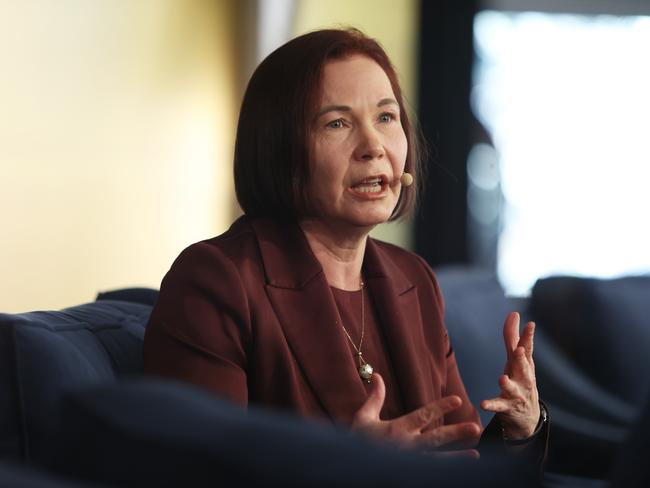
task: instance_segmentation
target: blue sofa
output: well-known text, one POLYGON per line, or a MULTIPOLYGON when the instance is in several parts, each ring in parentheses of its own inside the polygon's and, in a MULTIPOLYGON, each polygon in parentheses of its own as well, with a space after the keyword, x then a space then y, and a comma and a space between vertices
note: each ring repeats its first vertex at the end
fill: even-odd
MULTIPOLYGON (((71 482, 83 485, 122 486, 239 485, 243 482, 322 485, 429 485, 434 478, 438 486, 511 486, 529 483, 508 459, 489 458, 477 465, 460 460, 441 462, 373 443, 336 427, 311 423, 283 413, 251 408, 249 414, 221 399, 190 386, 142 376, 142 343, 146 322, 157 297, 155 289, 129 289, 100 294, 97 301, 58 311, 0 315, 0 476, 34 476, 34 486, 71 482)), ((552 426, 549 468, 564 475, 563 481, 607 477, 616 457, 643 405, 650 362, 644 361, 650 335, 650 277, 609 280, 554 278, 538 282, 529 301, 507 299, 492 274, 460 268, 436 270, 446 299, 446 320, 470 398, 476 403, 498 391, 496 380, 505 362, 500 330, 506 313, 516 308, 538 323, 535 354, 540 392, 551 408, 552 426), (624 319, 626 337, 607 338, 619 332, 624 319), (607 358, 607 362, 592 362, 593 357, 607 358)), ((619 459, 617 473, 630 472, 619 459)))
POLYGON ((428 486, 434 478, 439 486, 454 486, 511 484, 525 486, 524 473, 508 459, 494 458, 477 463, 467 460, 441 461, 422 455, 375 443, 339 427, 311 422, 287 414, 251 407, 247 413, 228 402, 191 386, 142 375, 142 344, 145 326, 157 295, 155 290, 132 289, 100 294, 97 301, 58 311, 0 314, 0 427, 0 486, 240 486, 248 484, 330 486, 428 486))

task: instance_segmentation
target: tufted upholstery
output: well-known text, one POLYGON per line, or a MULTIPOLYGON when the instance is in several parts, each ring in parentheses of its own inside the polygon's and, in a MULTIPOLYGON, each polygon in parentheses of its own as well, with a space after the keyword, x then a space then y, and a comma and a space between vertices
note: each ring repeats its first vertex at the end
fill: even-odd
POLYGON ((4 435, 0 437, 0 457, 36 461, 46 459, 50 454, 50 447, 58 434, 60 404, 62 393, 79 388, 113 381, 118 377, 142 372, 142 346, 144 331, 151 309, 149 305, 109 300, 104 300, 56 311, 42 311, 17 314, 0 314, 0 429, 4 435))

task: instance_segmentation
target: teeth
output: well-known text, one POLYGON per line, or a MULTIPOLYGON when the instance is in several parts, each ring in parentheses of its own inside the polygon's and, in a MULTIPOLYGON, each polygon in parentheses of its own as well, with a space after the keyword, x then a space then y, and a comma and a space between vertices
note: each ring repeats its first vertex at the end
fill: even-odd
POLYGON ((356 191, 364 193, 376 193, 381 191, 382 187, 383 179, 380 177, 373 177, 362 181, 352 187, 356 191))
POLYGON ((354 189, 355 191, 367 193, 376 192, 380 192, 381 190, 381 185, 377 183, 372 183, 374 184, 369 184, 359 185, 355 186, 354 189))

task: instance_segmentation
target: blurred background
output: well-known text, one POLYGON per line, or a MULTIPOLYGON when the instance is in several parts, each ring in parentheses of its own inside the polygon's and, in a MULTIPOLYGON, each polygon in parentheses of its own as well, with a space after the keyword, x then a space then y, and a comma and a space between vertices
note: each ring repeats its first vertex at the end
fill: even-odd
POLYGON ((190 243, 222 233, 239 214, 232 183, 232 154, 238 109, 246 83, 258 61, 292 36, 325 26, 355 26, 381 41, 397 68, 406 97, 430 145, 429 178, 422 206, 415 219, 377 229, 374 235, 417 251, 435 267, 451 264, 472 265, 496 272, 508 295, 526 296, 537 278, 559 273, 601 278, 650 272, 649 180, 650 87, 650 5, 644 0, 502 0, 498 1, 354 0, 0 0, 0 310, 7 312, 59 308, 93 300, 98 291, 134 286, 157 287, 175 257, 190 243))

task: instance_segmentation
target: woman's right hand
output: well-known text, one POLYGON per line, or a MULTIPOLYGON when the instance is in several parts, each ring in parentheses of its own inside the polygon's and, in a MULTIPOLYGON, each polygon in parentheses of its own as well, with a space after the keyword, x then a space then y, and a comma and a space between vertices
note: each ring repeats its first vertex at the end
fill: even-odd
POLYGON ((431 424, 462 405, 462 399, 455 395, 444 397, 434 401, 400 417, 390 420, 381 420, 379 415, 385 399, 385 385, 383 379, 379 374, 375 373, 372 378, 372 388, 366 401, 353 416, 352 429, 366 433, 371 437, 393 441, 400 445, 421 450, 438 452, 446 454, 463 455, 478 458, 480 454, 474 449, 467 449, 475 446, 482 430, 479 425, 473 422, 466 422, 430 428, 431 424), (445 446, 454 450, 444 451, 445 446))

